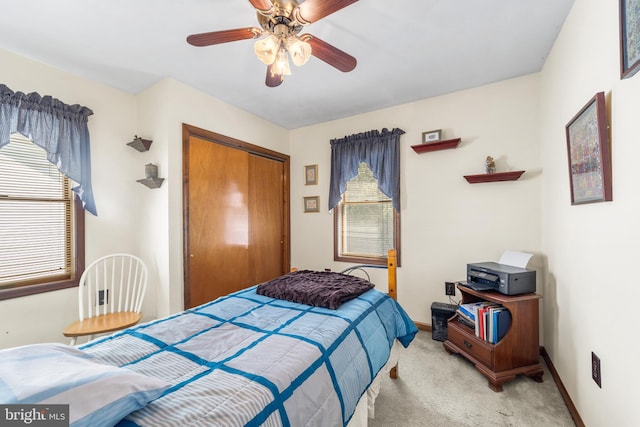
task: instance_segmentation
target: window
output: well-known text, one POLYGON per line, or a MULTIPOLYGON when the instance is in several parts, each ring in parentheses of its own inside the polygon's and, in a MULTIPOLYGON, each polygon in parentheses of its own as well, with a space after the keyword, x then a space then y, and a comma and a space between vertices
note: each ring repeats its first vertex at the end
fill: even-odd
POLYGON ((398 253, 400 248, 399 242, 400 214, 392 207, 392 200, 379 189, 377 180, 368 166, 363 161, 358 168, 358 175, 347 183, 346 190, 334 211, 334 260, 342 261, 386 265, 387 252, 394 247, 398 253))
POLYGON ((47 153, 26 138, 17 133, 11 135, 10 143, 0 149, 0 299, 5 299, 75 286, 84 266, 84 211, 71 190, 72 182, 60 173, 56 167, 47 160, 47 153))

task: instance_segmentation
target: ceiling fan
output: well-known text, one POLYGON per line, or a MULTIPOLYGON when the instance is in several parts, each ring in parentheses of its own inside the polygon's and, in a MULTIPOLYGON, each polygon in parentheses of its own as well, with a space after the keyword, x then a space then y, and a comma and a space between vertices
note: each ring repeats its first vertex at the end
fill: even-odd
POLYGON ((258 21, 262 28, 250 27, 194 34, 187 36, 187 42, 194 46, 206 46, 248 39, 258 39, 254 46, 255 53, 260 60, 267 65, 266 85, 270 87, 280 86, 285 75, 291 75, 288 59, 289 54, 295 65, 300 66, 307 62, 311 55, 344 72, 352 71, 358 63, 354 57, 310 34, 298 35, 303 27, 319 20, 356 2, 358 0, 305 0, 301 2, 297 0, 248 0, 257 11, 258 21))

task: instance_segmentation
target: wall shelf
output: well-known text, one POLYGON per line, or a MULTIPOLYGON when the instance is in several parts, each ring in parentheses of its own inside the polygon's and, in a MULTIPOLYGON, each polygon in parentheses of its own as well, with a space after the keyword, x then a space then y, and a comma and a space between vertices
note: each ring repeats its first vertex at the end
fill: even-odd
POLYGON ((149 140, 143 139, 139 137, 136 135, 132 141, 126 144, 129 146, 137 150, 137 151, 144 152, 148 151, 153 141, 149 140))
POLYGON ((467 175, 463 177, 471 184, 478 183, 490 182, 505 181, 513 181, 519 179, 520 177, 525 171, 512 171, 510 172, 503 172, 487 174, 471 175, 467 175))
POLYGON ((160 188, 164 180, 164 178, 150 177, 151 178, 147 178, 136 180, 136 181, 146 186, 151 189, 160 188))
POLYGON ((435 151, 447 149, 452 149, 457 147, 461 141, 461 138, 454 138, 456 139, 443 140, 443 141, 413 145, 411 147, 416 153, 421 154, 421 153, 435 151))

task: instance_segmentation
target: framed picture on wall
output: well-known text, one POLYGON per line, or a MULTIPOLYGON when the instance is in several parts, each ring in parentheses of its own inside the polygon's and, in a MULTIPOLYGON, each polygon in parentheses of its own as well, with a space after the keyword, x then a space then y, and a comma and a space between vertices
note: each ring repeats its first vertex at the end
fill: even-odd
POLYGON ((620 46, 621 68, 621 79, 633 76, 640 68, 640 0, 619 0, 620 28, 620 46))
POLYGON ((319 202, 319 196, 308 196, 310 197, 305 197, 303 198, 304 210, 305 213, 312 212, 318 212, 320 211, 319 202))
POLYGON ((441 134, 442 130, 440 128, 439 130, 435 130, 424 132, 422 134, 422 143, 430 143, 437 142, 441 140, 441 134))
POLYGON ((318 183, 318 165, 308 165, 304 167, 305 183, 305 185, 317 185, 318 183))
POLYGON ((611 151, 605 110, 606 106, 604 92, 599 92, 588 102, 566 126, 566 132, 571 198, 572 205, 606 201, 612 201, 611 164, 611 151))

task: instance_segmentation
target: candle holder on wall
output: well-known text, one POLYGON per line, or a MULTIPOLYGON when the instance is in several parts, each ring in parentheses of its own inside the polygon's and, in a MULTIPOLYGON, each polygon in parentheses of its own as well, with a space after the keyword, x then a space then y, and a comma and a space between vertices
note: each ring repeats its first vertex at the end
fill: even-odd
POLYGON ((145 165, 145 178, 136 181, 150 188, 160 188, 165 178, 158 178, 158 169, 157 165, 149 163, 145 165))

